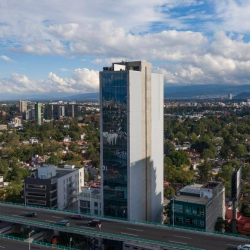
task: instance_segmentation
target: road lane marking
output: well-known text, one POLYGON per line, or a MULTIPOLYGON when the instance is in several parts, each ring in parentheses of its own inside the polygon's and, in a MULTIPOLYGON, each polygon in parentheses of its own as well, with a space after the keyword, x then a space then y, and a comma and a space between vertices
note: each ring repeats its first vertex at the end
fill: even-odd
POLYGON ((187 243, 180 242, 174 241, 170 241, 169 239, 169 243, 170 242, 181 244, 189 244, 187 243))
POLYGON ((56 221, 44 220, 47 222, 56 223, 56 221))
POLYGON ((87 228, 93 230, 96 228, 93 228, 85 226, 79 226, 83 228, 87 228))
POLYGON ((123 234, 133 236, 138 236, 138 235, 126 233, 125 232, 121 232, 121 234, 123 234))
POLYGON ((135 229, 131 228, 127 228, 128 230, 139 231, 139 232, 143 232, 143 230, 135 229))
POLYGON ((192 239, 193 238, 181 236, 175 235, 172 236, 188 239, 192 239))
POLYGON ((50 217, 59 218, 64 218, 62 217, 56 216, 52 216, 50 217))
POLYGON ((23 216, 17 215, 13 215, 11 216, 19 217, 23 218, 23 216))
POLYGON ((0 248, 6 248, 4 246, 0 246, 0 248))
POLYGON ((232 246, 237 247, 239 245, 227 244, 228 246, 232 246))

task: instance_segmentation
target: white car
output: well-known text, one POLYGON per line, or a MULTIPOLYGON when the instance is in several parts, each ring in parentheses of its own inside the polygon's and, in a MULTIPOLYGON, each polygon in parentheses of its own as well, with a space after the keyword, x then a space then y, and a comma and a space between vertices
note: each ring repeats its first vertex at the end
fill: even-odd
POLYGON ((237 248, 237 250, 250 250, 250 245, 248 244, 244 244, 246 245, 239 245, 237 248))

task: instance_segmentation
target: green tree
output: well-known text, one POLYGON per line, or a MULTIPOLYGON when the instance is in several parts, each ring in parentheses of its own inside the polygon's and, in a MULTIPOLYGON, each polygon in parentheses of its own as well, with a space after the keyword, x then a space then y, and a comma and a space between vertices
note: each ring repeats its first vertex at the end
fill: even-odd
POLYGON ((216 222, 215 225, 215 231, 224 232, 229 232, 231 233, 232 231, 231 226, 228 221, 223 219, 222 217, 218 217, 216 222))
POLYGON ((180 143, 181 143, 185 142, 185 138, 186 140, 185 135, 184 133, 183 135, 183 133, 179 131, 178 133, 177 131, 176 137, 180 143))
POLYGON ((209 149, 204 149, 201 155, 202 158, 206 160, 209 159, 214 159, 215 157, 214 153, 209 149))
POLYGON ((241 158, 247 155, 248 152, 247 151, 246 146, 242 144, 238 144, 234 149, 234 153, 235 157, 240 158, 241 158))
POLYGON ((6 189, 6 196, 5 200, 7 201, 14 202, 20 202, 21 200, 22 184, 23 183, 19 182, 12 181, 8 187, 6 189))
POLYGON ((174 196, 175 192, 174 188, 170 186, 169 186, 165 188, 164 192, 164 196, 168 199, 169 199, 174 196))
POLYGON ((164 166, 165 164, 171 166, 173 165, 173 163, 170 157, 164 157, 164 166))
POLYGON ((189 135, 189 142, 190 140, 191 144, 194 144, 195 143, 197 139, 197 135, 193 132, 189 135))
POLYGON ((226 159, 230 157, 230 153, 231 151, 229 146, 227 145, 223 145, 220 151, 220 156, 224 159, 226 159))
POLYGON ((77 154, 80 150, 77 144, 78 143, 72 142, 71 142, 69 146, 69 149, 74 152, 77 152, 77 154))
POLYGON ((164 153, 165 155, 170 157, 174 155, 175 151, 175 145, 171 142, 169 141, 165 143, 164 146, 164 153))
POLYGON ((172 158, 171 158, 173 162, 173 163, 176 167, 180 167, 182 165, 189 165, 190 163, 188 156, 188 153, 180 150, 179 151, 175 151, 175 152, 172 158))
POLYGON ((49 158, 46 162, 48 164, 52 164, 58 166, 61 160, 61 159, 58 155, 52 154, 51 154, 49 158))
POLYGON ((211 172, 213 168, 213 166, 211 162, 207 161, 204 162, 204 163, 198 166, 199 180, 200 182, 204 183, 210 180, 211 178, 211 172))

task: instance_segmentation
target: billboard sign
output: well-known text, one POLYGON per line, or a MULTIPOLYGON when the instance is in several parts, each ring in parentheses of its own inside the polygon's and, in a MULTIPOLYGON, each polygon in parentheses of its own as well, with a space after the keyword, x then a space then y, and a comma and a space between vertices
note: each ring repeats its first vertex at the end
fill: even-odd
POLYGON ((231 178, 231 199, 234 200, 238 200, 239 198, 239 197, 241 190, 241 179, 242 173, 242 169, 241 166, 238 170, 233 172, 231 178))

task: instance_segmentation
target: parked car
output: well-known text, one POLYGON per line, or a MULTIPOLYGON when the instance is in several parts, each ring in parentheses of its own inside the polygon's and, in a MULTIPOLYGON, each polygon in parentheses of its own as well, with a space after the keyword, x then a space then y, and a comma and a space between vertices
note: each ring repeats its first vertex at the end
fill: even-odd
POLYGON ((244 244, 246 245, 239 245, 237 248, 237 250, 250 250, 250 245, 248 244, 244 244))
POLYGON ((89 226, 96 227, 100 227, 101 223, 101 221, 99 220, 94 219, 94 220, 88 222, 87 225, 89 226))
POLYGON ((26 212, 26 217, 36 217, 37 215, 37 213, 35 212, 28 212, 27 214, 26 212))
POLYGON ((77 214, 75 214, 71 216, 71 219, 80 220, 82 220, 84 218, 83 215, 77 214))
POLYGON ((65 226, 69 226, 70 224, 68 220, 64 220, 60 221, 56 224, 58 225, 65 226))

